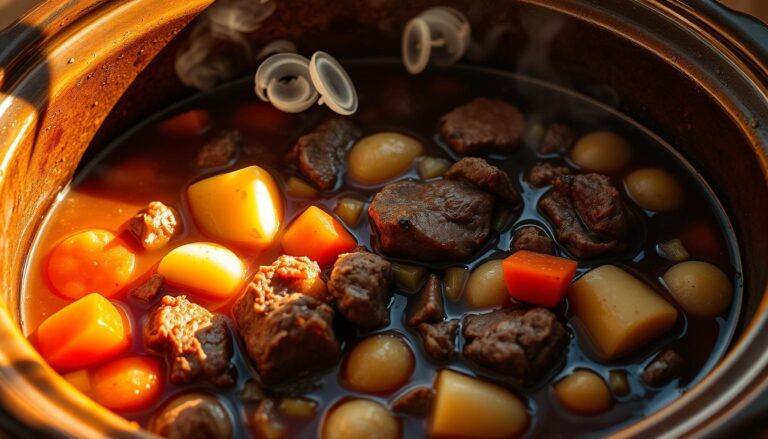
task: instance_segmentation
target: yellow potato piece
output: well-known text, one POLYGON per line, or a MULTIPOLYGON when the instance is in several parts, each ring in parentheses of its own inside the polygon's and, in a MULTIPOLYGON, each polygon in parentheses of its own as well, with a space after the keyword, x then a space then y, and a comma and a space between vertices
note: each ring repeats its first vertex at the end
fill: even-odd
POLYGON ((713 317, 723 313, 729 308, 732 301, 733 289, 729 279, 724 272, 717 267, 709 263, 700 261, 686 261, 673 266, 663 276, 664 281, 670 293, 687 314, 706 317, 713 317))
POLYGON ((554 389, 556 397, 563 406, 570 411, 577 414, 588 415, 595 415, 604 412, 610 408, 612 404, 612 397, 608 387, 603 379, 592 371, 586 370, 578 370, 554 385, 554 389))
POLYGON ((423 151, 423 145, 417 140, 401 134, 392 132, 382 132, 365 137, 357 142, 350 151, 348 159, 348 172, 353 179, 364 184, 375 184, 384 182, 398 176, 407 170, 413 162, 423 151))
POLYGON ((429 427, 430 436, 437 437, 502 438, 516 436, 523 432, 529 422, 529 414, 525 405, 518 397, 508 390, 493 384, 445 369, 439 372, 435 387, 436 395, 429 427))
POLYGON ((197 224, 206 235, 236 244, 254 248, 262 248, 271 244, 280 226, 283 216, 283 206, 276 183, 268 172, 257 166, 250 166, 239 170, 217 175, 192 184, 188 189, 188 195, 190 207, 197 224))
POLYGON ((467 282, 465 293, 466 301, 471 308, 484 308, 502 306, 509 302, 509 294, 504 280, 502 264, 502 260, 492 260, 482 264, 471 273, 467 282))
POLYGON ((358 344, 350 353, 345 364, 345 373, 348 386, 360 392, 379 393, 393 390, 398 388, 407 382, 413 371, 415 362, 413 353, 410 348, 400 337, 387 334, 379 334, 367 338, 358 344))
POLYGON ((568 295, 568 299, 577 320, 585 330, 597 351, 607 359, 624 356, 666 332, 674 326, 677 316, 677 310, 647 285, 622 269, 611 265, 605 265, 588 272, 571 285, 568 295))
POLYGON ((376 402, 362 399, 358 399, 345 402, 332 409, 323 422, 321 439, 396 439, 400 437, 400 428, 397 421, 387 408, 376 402))
POLYGON ((231 297, 239 291, 246 268, 244 264, 237 255, 225 247, 212 243, 199 242, 183 245, 169 252, 160 262, 156 271, 165 277, 166 282, 177 287, 196 293, 200 296, 210 300, 225 300, 231 297))

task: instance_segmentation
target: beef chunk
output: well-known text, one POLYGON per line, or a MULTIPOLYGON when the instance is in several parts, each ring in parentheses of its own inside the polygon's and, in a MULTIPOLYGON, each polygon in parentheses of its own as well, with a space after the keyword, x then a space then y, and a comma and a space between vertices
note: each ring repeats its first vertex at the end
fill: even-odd
POLYGON ((282 256, 271 265, 260 267, 243 294, 234 304, 234 313, 239 333, 243 340, 249 357, 254 362, 263 382, 271 384, 329 368, 338 361, 340 355, 339 344, 332 329, 333 309, 324 302, 302 292, 306 284, 309 259, 282 256))
POLYGON ((507 173, 496 167, 491 165, 485 159, 468 157, 469 158, 463 158, 451 166, 445 174, 446 178, 454 180, 465 180, 483 190, 496 195, 503 200, 516 205, 520 203, 520 197, 507 173))
POLYGON ((426 417, 429 413, 431 409, 435 395, 435 391, 429 387, 416 387, 409 390, 395 400, 392 405, 392 410, 395 412, 403 413, 419 417, 426 417))
POLYGON ((150 430, 157 435, 170 439, 230 439, 232 435, 232 423, 229 415, 224 407, 214 397, 204 394, 186 394, 172 400, 152 421, 150 425, 150 430))
POLYGON ((624 249, 625 243, 620 240, 627 234, 628 220, 618 191, 610 183, 608 178, 599 174, 556 177, 552 189, 540 200, 540 208, 553 224, 558 238, 575 257, 592 257, 609 252, 624 249))
POLYGON ((501 373, 508 374, 518 380, 523 381, 535 378, 555 363, 561 356, 568 342, 569 337, 564 327, 551 312, 543 308, 521 309, 500 310, 480 315, 470 315, 464 318, 463 334, 466 340, 463 352, 466 357, 478 364, 501 373))
POLYGON ((434 359, 438 361, 447 361, 452 358, 456 349, 455 340, 460 322, 456 319, 431 324, 427 323, 421 323, 418 327, 418 331, 423 343, 424 348, 429 355, 434 359))
POLYGON ((235 381, 235 370, 230 361, 233 355, 233 349, 231 335, 224 316, 214 315, 203 307, 187 300, 185 296, 173 297, 164 295, 159 306, 154 310, 144 332, 145 343, 151 348, 165 351, 171 364, 170 381, 177 383, 188 383, 199 377, 205 377, 214 384, 222 386, 232 385, 235 381))
POLYGON ((443 140, 460 156, 475 155, 482 153, 488 149, 506 153, 511 152, 522 137, 525 131, 525 121, 521 112, 514 106, 500 100, 485 98, 477 98, 470 102, 454 109, 442 117, 440 123, 440 133, 443 140))
POLYGON ((542 154, 565 154, 576 139, 576 134, 571 128, 566 125, 557 123, 554 123, 549 126, 538 148, 538 152, 542 154))
POLYGON ((257 439, 280 439, 286 437, 287 433, 287 427, 283 422, 281 417, 273 400, 266 399, 261 401, 256 409, 253 413, 250 420, 250 429, 253 435, 257 439))
POLYGON ((646 367, 642 373, 642 377, 645 383, 652 386, 659 386, 664 384, 681 375, 685 366, 685 361, 680 354, 673 350, 669 349, 663 352, 646 367))
POLYGON ((225 130, 204 144, 196 156, 195 163, 197 167, 203 168, 223 166, 228 164, 235 159, 242 141, 242 136, 240 132, 236 130, 225 130))
POLYGON ((422 323, 433 323, 442 321, 445 317, 441 283, 438 277, 434 274, 430 274, 424 287, 420 290, 418 294, 411 298, 406 309, 406 319, 407 325, 414 328, 418 326, 422 323))
POLYGON ((526 177, 526 181, 532 186, 538 188, 550 185, 553 183, 554 179, 562 175, 567 175, 571 174, 571 170, 569 168, 562 166, 553 166, 552 164, 545 162, 539 162, 531 168, 526 177))
POLYGON ((164 276, 158 273, 155 273, 151 275, 149 279, 133 289, 128 293, 129 297, 146 304, 152 302, 157 295, 164 282, 164 276))
POLYGON ((599 174, 587 174, 560 178, 555 183, 557 189, 566 192, 571 200, 576 212, 584 225, 594 233, 611 238, 620 238, 627 234, 627 220, 624 208, 619 192, 610 182, 609 177, 599 174))
POLYGON ((158 201, 153 201, 149 203, 147 208, 141 210, 132 218, 128 221, 128 230, 136 239, 144 249, 151 250, 156 250, 166 245, 174 235, 180 231, 181 227, 181 222, 178 213, 172 208, 158 201))
POLYGON ((465 259, 480 249, 489 236, 494 197, 463 181, 439 180, 426 183, 411 181, 402 181, 385 186, 373 199, 368 211, 371 219, 376 227, 379 246, 385 254, 423 261, 456 261, 465 259))
POLYGON ((311 132, 299 138, 288 156, 288 160, 297 160, 300 172, 322 190, 330 190, 336 185, 337 175, 342 168, 346 148, 361 135, 361 131, 346 118, 334 118, 323 122, 311 132))
POLYGON ((388 305, 392 296, 391 286, 392 278, 392 268, 390 263, 378 255, 362 251, 339 255, 333 269, 327 286, 331 296, 335 299, 337 308, 349 321, 362 328, 375 328, 385 326, 389 323, 388 305))
POLYGON ((552 240, 542 231, 535 227, 529 226, 518 229, 514 232, 512 244, 512 248, 517 251, 524 250, 545 254, 554 254, 554 248, 552 240))

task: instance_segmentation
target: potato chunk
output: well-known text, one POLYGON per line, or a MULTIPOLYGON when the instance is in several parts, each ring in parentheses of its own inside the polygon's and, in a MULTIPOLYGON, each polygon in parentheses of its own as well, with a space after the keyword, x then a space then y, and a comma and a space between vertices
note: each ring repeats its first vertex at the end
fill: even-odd
POLYGON ((672 328, 677 318, 677 310, 647 285, 622 269, 611 265, 605 265, 594 269, 584 275, 571 285, 568 298, 578 321, 584 328, 597 351, 608 360, 628 354, 672 328))
POLYGON ((361 399, 344 402, 330 411, 323 424, 321 439, 356 439, 361 438, 396 439, 400 437, 400 427, 397 421, 387 408, 377 402, 361 399))
POLYGON ((729 308, 732 301, 733 289, 730 281, 723 271, 710 263, 699 261, 686 261, 673 266, 663 276, 664 281, 670 293, 686 313, 697 316, 712 317, 723 313, 729 308))
POLYGON ((577 370, 562 380, 555 384, 554 388, 555 394, 558 400, 565 408, 574 413, 584 415, 594 415, 602 413, 609 409, 612 404, 612 398, 607 385, 603 379, 592 371, 586 370, 577 370))
POLYGON ((348 172, 351 178, 358 182, 365 184, 378 184, 396 177, 406 171, 423 149, 423 145, 416 139, 394 132, 384 132, 371 135, 360 140, 354 145, 350 151, 348 159, 348 172))
POLYGON ((610 173, 618 171, 628 164, 632 156, 631 146, 624 138, 612 132, 601 131, 587 134, 580 138, 573 147, 570 154, 572 161, 582 169, 593 172, 606 173, 610 173))
POLYGON ((468 279, 465 290, 466 300, 468 304, 471 308, 484 308, 502 306, 509 302, 509 294, 504 279, 502 260, 492 260, 482 264, 473 270, 468 279))
POLYGON ((201 242, 188 244, 178 247, 170 252, 161 260, 157 270, 159 274, 163 275, 168 283, 196 293, 206 299, 219 301, 228 299, 239 291, 246 268, 244 264, 238 256, 228 249, 217 244, 201 242))
POLYGON ((250 166, 239 170, 217 175, 192 184, 187 191, 191 210, 196 222, 205 234, 228 242, 253 248, 262 248, 271 244, 283 219, 283 206, 276 183, 268 172, 257 166, 250 166))
POLYGON ((429 427, 430 436, 439 437, 503 438, 520 435, 529 423, 529 414, 525 405, 518 397, 508 390, 493 384, 445 369, 440 372, 436 381, 436 395, 429 427))
POLYGON ((383 334, 369 337, 358 344, 349 355, 345 364, 345 374, 348 385, 355 390, 363 392, 378 393, 390 391, 398 388, 407 382, 414 368, 415 363, 413 354, 409 346, 398 336, 383 334))

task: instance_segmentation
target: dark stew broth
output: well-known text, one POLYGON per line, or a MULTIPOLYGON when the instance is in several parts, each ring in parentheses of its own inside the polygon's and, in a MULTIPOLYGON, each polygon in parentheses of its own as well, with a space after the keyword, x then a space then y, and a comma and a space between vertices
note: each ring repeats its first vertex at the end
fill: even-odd
MULTIPOLYGON (((526 172, 540 160, 576 168, 567 156, 537 154, 537 130, 553 122, 565 123, 580 134, 606 129, 622 135, 632 146, 632 162, 621 171, 609 175, 635 218, 626 251, 578 260, 577 277, 595 267, 608 263, 621 267, 647 283, 680 311, 673 330, 618 360, 602 361, 579 326, 573 324, 567 298, 552 310, 571 335, 564 355, 543 375, 525 385, 470 362, 461 355, 464 339, 458 335, 457 353, 451 362, 438 363, 426 355, 416 332, 404 324, 403 313, 411 292, 398 288, 390 306, 390 325, 373 331, 360 330, 336 315, 334 326, 344 354, 370 333, 397 333, 407 341, 415 355, 415 368, 408 383, 387 394, 359 393, 345 387, 341 360, 334 369, 294 382, 275 391, 279 395, 295 394, 318 402, 317 412, 310 420, 284 416, 289 437, 312 437, 319 434, 324 415, 339 401, 354 397, 378 401, 387 406, 409 387, 432 384, 439 369, 449 368, 488 380, 512 390, 527 406, 531 418, 524 437, 593 436, 608 433, 648 415, 675 399, 704 376, 723 355, 735 330, 741 299, 741 280, 737 246, 726 215, 710 189, 689 164, 651 133, 606 106, 569 91, 539 81, 495 71, 465 67, 433 69, 419 76, 408 76, 396 61, 357 61, 344 63, 359 92, 360 108, 350 119, 367 135, 383 131, 400 132, 423 142, 425 155, 459 160, 442 141, 436 128, 442 114, 479 96, 492 97, 514 103, 527 118, 528 132, 524 144, 508 155, 484 155, 488 162, 508 172, 523 199, 522 207, 512 210, 511 220, 492 235, 481 251, 462 263, 438 264, 388 259, 406 264, 427 266, 443 280, 446 267, 463 266, 471 269, 488 260, 508 257, 513 231, 523 225, 537 225, 553 238, 557 235, 550 222, 537 207, 539 198, 550 188, 533 188, 525 181, 526 172), (656 245, 680 237, 692 260, 708 261, 724 271, 735 287, 730 309, 717 317, 692 317, 683 312, 661 282, 661 276, 676 263, 658 256, 656 245), (608 381, 609 370, 626 370, 630 391, 626 396, 614 396, 611 408, 596 416, 574 415, 558 404, 552 385, 576 369, 590 369, 608 381), (624 191, 623 178, 632 171, 646 166, 667 170, 680 180, 685 192, 683 207, 667 214, 644 211, 631 202, 624 191), (661 386, 647 386, 640 377, 644 368, 666 348, 673 348, 688 361, 682 375, 661 386)), ((57 294, 47 279, 45 265, 52 249, 70 234, 93 227, 118 232, 129 217, 155 199, 178 209, 184 228, 163 251, 137 252, 133 286, 145 282, 167 251, 184 243, 216 240, 199 231, 189 209, 186 188, 198 179, 256 164, 268 170, 280 187, 284 204, 283 228, 311 204, 331 213, 340 198, 351 195, 368 202, 387 182, 373 186, 358 186, 343 174, 337 187, 312 200, 289 196, 284 190, 288 177, 302 175, 283 158, 295 141, 333 113, 321 106, 299 114, 283 114, 255 97, 250 79, 243 79, 187 100, 152 117, 118 139, 107 150, 81 167, 69 188, 62 192, 41 229, 28 261, 23 295, 23 328, 35 344, 37 327, 48 317, 72 301, 57 294), (242 147, 235 164, 201 170, 193 161, 201 145, 225 129, 238 129, 243 135, 242 147), (157 128, 158 121, 190 109, 205 109, 210 115, 209 127, 201 134, 177 136, 157 128)), ((257 375, 238 336, 232 314, 233 298, 225 303, 211 303, 191 293, 164 286, 160 295, 186 294, 191 301, 228 316, 235 344, 236 385, 222 390, 202 380, 189 384, 172 384, 164 377, 162 394, 148 408, 120 414, 143 425, 174 395, 199 389, 215 395, 226 405, 234 422, 235 437, 251 437, 246 424, 257 403, 241 401, 238 395, 246 381, 257 375)), ((127 312, 132 330, 132 348, 121 356, 150 355, 167 364, 164 356, 147 348, 141 332, 158 299, 145 306, 126 297, 130 286, 109 299, 127 312)), ((278 238, 270 248, 257 252, 229 245, 248 265, 248 278, 262 265, 270 265, 282 252, 278 238)), ((375 232, 364 209, 361 221, 351 230, 359 245, 377 251, 375 232)), ((428 419, 399 414, 403 437, 425 436, 428 419)), ((448 319, 483 311, 469 308, 463 297, 456 301, 445 300, 448 319)), ((415 164, 395 180, 420 178, 415 164)), ((556 255, 572 258, 564 246, 555 239, 556 255)))

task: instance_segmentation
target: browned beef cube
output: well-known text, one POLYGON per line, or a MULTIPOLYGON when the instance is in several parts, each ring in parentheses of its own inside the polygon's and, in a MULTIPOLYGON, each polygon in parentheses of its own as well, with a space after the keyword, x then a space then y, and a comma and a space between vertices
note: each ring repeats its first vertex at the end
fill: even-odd
POLYGON ((466 259, 480 249, 489 237, 494 197, 463 181, 440 180, 426 183, 411 181, 402 181, 385 186, 374 198, 368 211, 376 229, 379 246, 385 254, 423 261, 458 261, 466 259))
POLYGON ((554 246, 552 241, 544 232, 537 228, 532 226, 526 226, 515 231, 513 235, 512 248, 517 251, 524 250, 545 254, 554 254, 554 246))
POLYGON ((422 323, 434 323, 442 321, 445 317, 441 282, 436 275, 430 274, 426 283, 422 289, 414 296, 409 301, 406 311, 406 321, 407 325, 414 328, 418 326, 422 323))
POLYGON ((451 359, 455 353, 456 347, 455 341, 458 331, 459 321, 456 319, 434 323, 421 323, 417 328, 425 350, 432 358, 438 361, 447 361, 451 359))
POLYGON ((239 333, 244 342, 248 356, 254 363, 263 381, 268 384, 277 383, 329 368, 339 360, 340 348, 332 327, 333 309, 322 301, 301 292, 306 283, 309 259, 282 256, 271 265, 261 267, 234 306, 234 313, 239 333))
POLYGON ((500 310, 485 314, 465 316, 463 332, 466 342, 463 350, 464 356, 478 364, 501 373, 507 374, 521 382, 535 378, 549 368, 564 355, 564 349, 568 343, 569 337, 567 331, 551 312, 543 308, 513 309, 500 310))
POLYGON ((389 323, 388 305, 392 296, 391 286, 392 278, 392 269, 390 263, 378 255, 362 251, 358 251, 340 255, 334 265, 328 284, 328 289, 331 295, 335 300, 337 308, 349 321, 362 328, 375 328, 385 326, 389 323))
POLYGON ((573 176, 561 176, 556 178, 552 188, 541 200, 539 206, 554 226, 558 238, 575 257, 592 257, 625 248, 625 243, 619 239, 626 235, 628 227, 628 220, 618 192, 610 183, 607 177, 597 174, 588 174, 573 176))
POLYGON ((426 417, 429 413, 431 409, 435 395, 435 391, 429 387, 415 387, 407 391, 393 402, 392 409, 395 412, 404 413, 419 417, 426 417))
POLYGON ((212 396, 205 394, 196 394, 184 394, 175 398, 160 412, 154 415, 149 428, 153 433, 168 439, 231 439, 233 426, 229 415, 223 405, 212 396))
POLYGON ((576 139, 576 134, 571 128, 566 125, 557 123, 554 123, 549 126, 538 148, 539 153, 544 154, 563 154, 567 152, 576 139))
POLYGON ((225 130, 204 144, 199 151, 196 157, 195 162, 196 166, 200 168, 216 167, 226 165, 232 162, 236 157, 242 141, 242 136, 240 132, 236 130, 225 130))
POLYGON ((520 197, 517 191, 514 187, 508 174, 500 169, 491 165, 485 159, 468 157, 464 158, 453 164, 445 174, 445 178, 456 180, 465 180, 483 190, 498 196, 501 199, 515 205, 520 204, 520 197))
POLYGON ((462 156, 482 154, 488 150, 509 153, 517 146, 525 131, 525 120, 521 112, 514 106, 500 100, 485 98, 477 98, 470 102, 454 109, 442 117, 440 123, 440 133, 442 138, 458 155, 462 156))
POLYGON ((177 212, 172 208, 158 201, 153 201, 149 203, 147 208, 141 210, 132 218, 128 221, 128 229, 145 250, 156 250, 166 245, 174 235, 178 233, 181 229, 181 221, 177 212))
POLYGON ((323 190, 330 190, 336 185, 338 174, 343 167, 345 152, 348 146, 352 144, 361 134, 360 130, 347 119, 339 117, 325 121, 318 126, 311 132, 299 138, 288 156, 288 160, 297 160, 299 169, 303 175, 309 179, 314 185, 323 190))
POLYGON ((164 276, 158 273, 153 273, 149 279, 133 289, 128 293, 129 297, 146 304, 152 302, 159 292, 164 282, 164 276))
POLYGON ((686 363, 682 356, 673 350, 669 349, 663 352, 648 365, 644 370, 641 375, 645 383, 652 386, 660 386, 681 375, 684 369, 686 363))
POLYGON ((567 175, 571 174, 571 170, 569 168, 562 166, 554 166, 547 162, 539 162, 531 168, 526 177, 526 181, 532 186, 538 188, 551 185, 554 179, 562 175, 567 175))
POLYGON ((199 377, 206 378, 216 385, 225 386, 235 384, 235 370, 230 361, 233 355, 233 349, 231 335, 224 316, 213 314, 203 307, 187 300, 185 296, 173 297, 164 295, 160 304, 152 313, 144 332, 145 342, 149 347, 166 352, 171 364, 170 381, 178 383, 189 383, 199 377))

